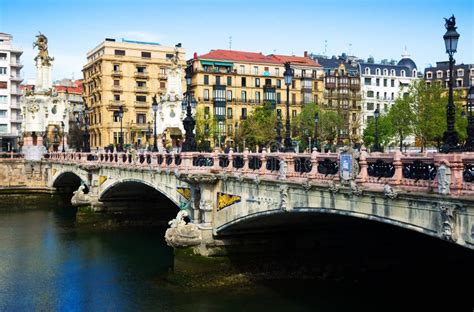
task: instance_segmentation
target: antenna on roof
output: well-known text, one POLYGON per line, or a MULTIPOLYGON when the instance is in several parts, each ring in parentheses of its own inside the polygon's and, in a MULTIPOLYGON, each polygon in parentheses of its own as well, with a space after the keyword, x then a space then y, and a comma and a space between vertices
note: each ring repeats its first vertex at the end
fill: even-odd
POLYGON ((323 55, 325 55, 326 57, 327 53, 327 48, 328 44, 327 40, 323 41, 325 42, 325 46, 323 55))
POLYGON ((232 36, 229 36, 229 50, 232 50, 232 36))

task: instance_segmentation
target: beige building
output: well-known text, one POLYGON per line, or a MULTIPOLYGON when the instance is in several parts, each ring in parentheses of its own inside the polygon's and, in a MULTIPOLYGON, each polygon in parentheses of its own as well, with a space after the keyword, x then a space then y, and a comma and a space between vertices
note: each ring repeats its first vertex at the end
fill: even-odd
MULTIPOLYGON (((176 52, 182 66, 185 66, 185 51, 179 43, 176 47, 168 47, 155 43, 131 41, 122 39, 120 42, 113 39, 107 39, 87 53, 87 63, 83 68, 84 79, 83 83, 84 93, 84 103, 89 111, 90 135, 90 142, 91 148, 103 148, 120 142, 121 124, 120 119, 117 115, 122 105, 124 113, 122 120, 123 142, 125 146, 133 144, 139 147, 152 144, 153 135, 149 133, 149 129, 153 129, 152 96, 156 94, 158 99, 166 92, 167 74, 176 52)), ((186 87, 183 80, 183 89, 186 87)))
POLYGON ((208 53, 192 59, 193 69, 192 91, 197 102, 197 108, 203 110, 205 118, 214 117, 216 124, 215 128, 216 133, 210 134, 211 145, 223 145, 227 142, 232 144, 234 135, 239 126, 240 121, 246 119, 256 106, 269 102, 273 104, 278 114, 285 120, 286 116, 286 88, 283 75, 285 70, 284 63, 289 61, 294 72, 294 78, 290 90, 289 97, 291 118, 296 117, 304 104, 319 103, 322 98, 323 90, 323 71, 321 66, 316 62, 308 57, 306 53, 304 57, 277 55, 264 55, 260 53, 225 50, 212 50, 208 53))

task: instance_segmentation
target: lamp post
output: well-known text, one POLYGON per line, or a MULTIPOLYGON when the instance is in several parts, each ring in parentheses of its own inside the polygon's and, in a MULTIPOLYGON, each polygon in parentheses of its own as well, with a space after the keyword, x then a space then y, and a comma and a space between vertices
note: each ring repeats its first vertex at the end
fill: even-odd
POLYGON ((123 146, 124 142, 123 135, 123 122, 122 124, 124 112, 123 105, 122 105, 119 107, 118 116, 120 119, 120 131, 119 144, 120 146, 119 151, 122 152, 123 152, 123 146))
POLYGON ((154 113, 154 141, 153 145, 152 152, 158 152, 157 141, 157 132, 156 123, 158 107, 158 104, 156 100, 156 96, 157 95, 153 96, 152 109, 154 113))
POLYGON ((275 137, 276 145, 276 152, 280 152, 281 146, 282 137, 281 134, 281 126, 282 128, 281 119, 281 110, 277 110, 277 115, 276 134, 276 139, 275 137))
POLYGON ((455 23, 455 19, 454 15, 448 19, 445 18, 445 26, 447 30, 443 38, 445 42, 446 53, 449 55, 449 88, 447 110, 447 131, 444 132, 443 139, 443 145, 441 149, 441 152, 447 153, 460 150, 458 145, 459 139, 457 131, 455 129, 455 108, 453 100, 453 68, 454 62, 453 56, 455 52, 456 54, 458 40, 460 36, 456 30, 455 23))
POLYGON ((473 118, 474 102, 473 104, 474 98, 474 86, 471 86, 468 92, 466 106, 468 115, 467 138, 464 150, 470 152, 474 151, 474 122, 473 118))
POLYGON ((151 126, 149 121, 148 120, 147 125, 148 125, 146 135, 146 139, 147 151, 149 147, 149 142, 151 135, 151 126))
POLYGON ((182 151, 185 152, 196 151, 197 148, 195 138, 194 132, 195 122, 194 118, 192 116, 191 104, 192 104, 191 84, 193 71, 192 64, 186 68, 186 74, 185 76, 187 88, 186 91, 186 99, 187 103, 186 110, 186 116, 183 121, 183 125, 185 130, 185 140, 182 146, 182 151))
POLYGON ((61 125, 62 141, 62 152, 65 153, 65 148, 64 139, 65 133, 64 131, 65 125, 63 121, 61 121, 61 125))
POLYGON ((376 152, 380 152, 379 141, 378 124, 378 120, 380 113, 379 114, 379 109, 377 108, 374 113, 375 121, 375 132, 374 147, 373 151, 376 152))
POLYGON ((293 77, 294 74, 292 69, 290 67, 290 62, 286 62, 285 67, 284 78, 287 89, 286 96, 287 94, 286 101, 286 131, 284 143, 284 152, 295 152, 295 151, 292 145, 290 133, 291 131, 290 123, 289 98, 289 86, 291 85, 293 77))
POLYGON ((314 117, 315 126, 314 133, 315 139, 314 137, 314 142, 317 152, 318 150, 318 131, 319 115, 317 111, 316 110, 314 117))

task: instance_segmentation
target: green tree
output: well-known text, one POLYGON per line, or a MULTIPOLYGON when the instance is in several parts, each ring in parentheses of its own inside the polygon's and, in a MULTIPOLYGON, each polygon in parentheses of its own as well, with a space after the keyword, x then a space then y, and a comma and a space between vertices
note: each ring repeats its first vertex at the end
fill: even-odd
MULTIPOLYGON (((381 146, 385 146, 389 144, 393 137, 393 133, 392 124, 390 119, 387 114, 381 114, 378 120, 378 125, 379 143, 381 146)), ((375 118, 370 118, 365 129, 363 133, 363 140, 364 144, 368 147, 373 145, 375 141, 375 118)))
POLYGON ((344 124, 344 119, 342 115, 334 111, 322 111, 319 115, 319 122, 318 129, 319 133, 318 137, 320 137, 322 141, 324 141, 328 144, 330 149, 332 149, 333 144, 339 133, 344 124))
POLYGON ((406 96, 398 97, 394 105, 390 109, 387 116, 389 123, 390 121, 391 127, 392 135, 398 139, 399 143, 400 151, 402 151, 403 147, 403 142, 406 137, 414 133, 414 124, 415 118, 411 103, 412 101, 412 97, 408 95, 406 96))
POLYGON ((209 114, 205 114, 204 108, 199 108, 201 109, 197 109, 195 116, 196 125, 195 130, 195 137, 197 144, 198 150, 205 151, 210 150, 210 140, 212 140, 214 135, 216 132, 216 123, 214 118, 209 114))
MULTIPOLYGON (((275 130, 276 124, 276 115, 270 104, 266 103, 262 106, 256 107, 252 113, 243 121, 241 123, 236 136, 237 141, 243 145, 244 139, 247 147, 251 148, 259 146, 270 146, 274 144, 276 134, 275 130)), ((282 130, 282 136, 284 136, 282 130)))
MULTIPOLYGON (((312 137, 312 141, 315 137, 315 113, 319 111, 318 107, 314 104, 310 103, 304 105, 301 111, 293 121, 292 119, 292 129, 293 137, 297 139, 299 143, 300 148, 304 150, 308 147, 309 141, 308 137, 312 137)), ((317 143, 313 141, 312 144, 314 147, 313 143, 317 143)))

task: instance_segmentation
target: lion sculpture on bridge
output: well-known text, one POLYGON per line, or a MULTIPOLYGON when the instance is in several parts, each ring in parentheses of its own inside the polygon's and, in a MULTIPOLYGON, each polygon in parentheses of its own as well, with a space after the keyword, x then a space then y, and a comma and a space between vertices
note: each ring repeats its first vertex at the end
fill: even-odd
POLYGON ((165 233, 165 239, 168 245, 175 248, 195 246, 201 244, 201 232, 197 226, 197 225, 190 223, 186 223, 183 218, 188 217, 188 212, 185 210, 180 210, 177 215, 176 218, 169 221, 170 228, 167 229, 165 233))

